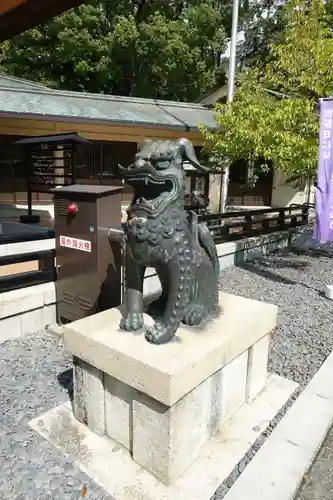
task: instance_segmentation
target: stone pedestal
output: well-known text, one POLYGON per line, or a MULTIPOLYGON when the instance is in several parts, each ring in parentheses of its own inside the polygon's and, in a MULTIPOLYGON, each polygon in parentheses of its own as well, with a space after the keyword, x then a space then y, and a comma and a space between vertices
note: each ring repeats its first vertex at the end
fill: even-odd
MULTIPOLYGON (((265 387, 267 378, 267 364, 270 332, 276 326, 277 306, 220 292, 221 315, 201 328, 180 327, 173 342, 160 346, 155 346, 146 342, 142 333, 130 333, 119 330, 120 311, 115 308, 72 323, 64 328, 65 349, 74 357, 74 412, 76 417, 98 435, 106 435, 131 452, 134 460, 166 485, 170 485, 196 461, 203 447, 244 404, 252 402, 265 387)), ((146 316, 146 323, 152 323, 151 317, 146 316)))

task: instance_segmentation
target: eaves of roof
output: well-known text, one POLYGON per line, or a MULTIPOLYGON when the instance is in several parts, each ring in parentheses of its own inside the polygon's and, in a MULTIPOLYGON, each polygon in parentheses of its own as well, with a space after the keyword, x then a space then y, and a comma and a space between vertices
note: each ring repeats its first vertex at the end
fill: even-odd
POLYGON ((199 104, 186 103, 158 100, 84 93, 54 90, 46 88, 10 88, 0 85, 0 116, 6 117, 23 116, 27 118, 44 119, 48 120, 53 119, 94 123, 142 126, 194 131, 199 130, 199 125, 203 124, 214 129, 216 125, 212 111, 199 104))

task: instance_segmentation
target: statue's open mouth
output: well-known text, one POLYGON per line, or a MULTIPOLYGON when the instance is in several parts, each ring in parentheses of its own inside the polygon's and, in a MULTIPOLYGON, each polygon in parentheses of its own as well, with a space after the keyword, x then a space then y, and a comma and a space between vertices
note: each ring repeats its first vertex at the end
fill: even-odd
POLYGON ((152 213, 159 212, 165 208, 169 203, 173 199, 177 196, 177 191, 175 183, 171 177, 170 178, 166 177, 160 178, 155 177, 150 174, 135 175, 133 171, 133 176, 127 175, 125 180, 127 184, 131 185, 134 191, 134 195, 132 203, 132 208, 141 208, 152 213))

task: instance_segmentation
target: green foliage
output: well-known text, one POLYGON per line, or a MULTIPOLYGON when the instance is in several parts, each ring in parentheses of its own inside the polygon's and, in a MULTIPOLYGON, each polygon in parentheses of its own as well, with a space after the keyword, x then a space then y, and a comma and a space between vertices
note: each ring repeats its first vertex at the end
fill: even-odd
POLYGON ((7 47, 5 51, 2 67, 15 76, 19 76, 57 87, 75 90, 84 90, 89 88, 93 92, 104 86, 108 78, 108 71, 109 49, 107 42, 107 38, 109 30, 102 10, 92 6, 83 6, 77 9, 68 12, 46 24, 32 29, 7 42, 7 47))
POLYGON ((243 14, 241 17, 241 25, 244 31, 244 40, 239 50, 240 63, 242 68, 248 67, 257 66, 266 61, 269 56, 269 45, 273 40, 278 41, 285 26, 285 20, 283 14, 283 10, 282 6, 278 6, 276 0, 262 0, 259 2, 251 2, 245 10, 243 8, 243 14))
POLYGON ((218 163, 226 162, 231 163, 245 157, 254 169, 265 170, 271 165, 285 173, 289 181, 302 181, 315 176, 317 164, 319 121, 317 104, 318 98, 333 95, 333 75, 331 70, 333 61, 333 41, 327 22, 327 14, 322 0, 313 0, 309 6, 302 2, 293 0, 287 3, 281 13, 285 27, 283 33, 269 45, 269 53, 264 63, 257 68, 248 70, 242 77, 232 103, 216 106, 216 119, 219 125, 217 134, 203 128, 206 140, 206 147, 216 159, 218 163))
POLYGON ((3 47, 2 67, 12 74, 45 83, 58 88, 134 96, 183 100, 193 100, 216 83, 221 71, 221 56, 226 46, 226 35, 223 25, 224 3, 214 0, 193 0, 189 2, 154 0, 143 0, 139 2, 127 0, 105 1, 84 5, 67 12, 44 25, 30 30, 11 40, 3 47))

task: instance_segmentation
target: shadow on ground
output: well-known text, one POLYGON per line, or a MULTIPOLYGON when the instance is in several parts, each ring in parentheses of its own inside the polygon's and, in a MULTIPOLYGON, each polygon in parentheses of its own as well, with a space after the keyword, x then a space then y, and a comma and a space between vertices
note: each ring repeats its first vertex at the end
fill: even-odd
POLYGON ((251 272, 275 282, 287 285, 294 285, 298 282, 287 277, 280 273, 273 271, 277 270, 281 271, 290 269, 304 271, 309 265, 309 263, 298 259, 292 258, 289 251, 287 256, 282 256, 276 252, 273 252, 268 256, 259 257, 251 261, 245 262, 239 265, 239 267, 249 272, 251 272))
POLYGON ((240 268, 258 275, 262 277, 266 278, 277 283, 281 283, 287 285, 294 285, 297 283, 293 280, 291 280, 280 275, 275 273, 268 269, 262 269, 260 264, 254 263, 244 263, 238 266, 240 268))
POLYGON ((332 258, 333 256, 333 250, 329 250, 321 248, 311 248, 307 249, 295 248, 291 248, 289 252, 299 256, 303 256, 320 257, 332 258))
POLYGON ((277 283, 288 285, 300 285, 306 288, 316 291, 323 296, 322 290, 310 286, 302 280, 292 279, 284 275, 289 270, 294 270, 304 272, 311 264, 300 259, 303 257, 322 258, 333 258, 333 251, 320 248, 315 248, 301 249, 296 247, 286 250, 284 255, 282 250, 274 252, 267 256, 259 257, 251 261, 245 262, 237 266, 249 272, 253 273, 277 283))
POLYGON ((67 390, 70 400, 71 401, 73 401, 73 369, 71 368, 63 372, 58 375, 57 378, 59 383, 63 388, 67 390))

